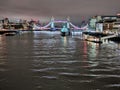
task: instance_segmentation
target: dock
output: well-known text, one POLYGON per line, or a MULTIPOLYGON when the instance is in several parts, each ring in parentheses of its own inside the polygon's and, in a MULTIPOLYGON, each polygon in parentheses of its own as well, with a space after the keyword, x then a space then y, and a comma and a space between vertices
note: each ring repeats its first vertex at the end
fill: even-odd
POLYGON ((20 31, 16 30, 0 30, 0 35, 8 33, 16 33, 16 34, 20 31))
POLYGON ((113 38, 118 36, 118 34, 111 34, 113 35, 109 35, 101 38, 101 40, 103 40, 113 38))
POLYGON ((112 38, 120 37, 119 36, 119 34, 118 33, 112 34, 105 34, 101 32, 84 32, 83 35, 85 40, 98 43, 101 43, 112 38))

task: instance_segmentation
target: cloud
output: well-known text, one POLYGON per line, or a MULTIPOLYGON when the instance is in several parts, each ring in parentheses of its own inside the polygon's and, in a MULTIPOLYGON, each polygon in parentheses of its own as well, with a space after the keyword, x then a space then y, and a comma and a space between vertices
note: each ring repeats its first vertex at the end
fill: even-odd
POLYGON ((39 17, 43 16, 47 17, 51 16, 62 17, 70 16, 74 18, 78 18, 82 16, 88 17, 92 15, 100 14, 102 15, 107 14, 111 14, 109 15, 115 14, 119 12, 120 8, 119 4, 120 2, 119 0, 0 0, 0 15, 4 15, 13 16, 17 15, 30 16, 39 17))

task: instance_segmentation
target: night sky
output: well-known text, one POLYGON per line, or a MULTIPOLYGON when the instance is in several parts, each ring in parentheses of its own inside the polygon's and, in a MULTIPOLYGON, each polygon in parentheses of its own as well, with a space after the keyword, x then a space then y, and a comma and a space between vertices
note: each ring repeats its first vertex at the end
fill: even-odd
POLYGON ((42 19, 44 20, 53 16, 56 18, 67 18, 65 17, 69 16, 76 21, 78 21, 82 19, 85 19, 91 16, 96 15, 115 15, 120 12, 120 0, 0 0, 0 16, 9 17, 18 17, 23 18, 21 17, 27 18, 31 18, 42 19))

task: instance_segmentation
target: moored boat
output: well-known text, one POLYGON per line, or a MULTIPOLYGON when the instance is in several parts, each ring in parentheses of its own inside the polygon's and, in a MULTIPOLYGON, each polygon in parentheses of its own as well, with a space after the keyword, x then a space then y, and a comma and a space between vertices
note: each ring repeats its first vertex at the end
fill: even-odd
POLYGON ((16 35, 16 33, 5 33, 5 36, 12 36, 16 35))

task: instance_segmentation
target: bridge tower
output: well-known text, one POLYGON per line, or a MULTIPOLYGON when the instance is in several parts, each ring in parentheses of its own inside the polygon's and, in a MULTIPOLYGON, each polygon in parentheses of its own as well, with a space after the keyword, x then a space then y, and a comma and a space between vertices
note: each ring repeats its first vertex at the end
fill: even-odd
POLYGON ((70 17, 67 18, 67 23, 68 35, 72 34, 71 33, 70 28, 70 17))
POLYGON ((70 17, 67 17, 67 28, 70 29, 70 17))
POLYGON ((55 28, 54 21, 54 17, 52 15, 51 22, 51 29, 54 29, 55 28))

